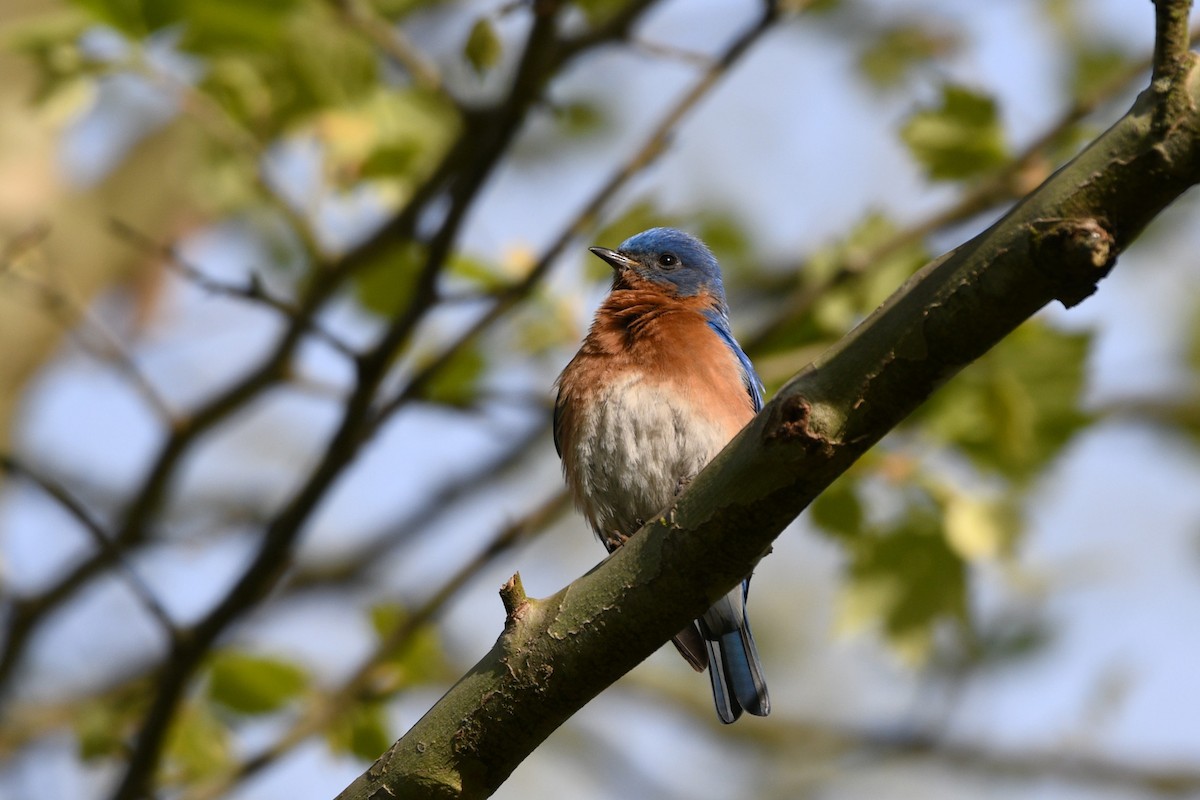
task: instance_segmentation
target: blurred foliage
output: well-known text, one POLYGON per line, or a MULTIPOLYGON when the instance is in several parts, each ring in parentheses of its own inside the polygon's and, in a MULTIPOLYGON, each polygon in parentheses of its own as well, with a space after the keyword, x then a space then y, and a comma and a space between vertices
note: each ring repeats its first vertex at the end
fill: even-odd
POLYGON ((444 363, 430 382, 425 386, 421 396, 427 401, 453 407, 468 408, 474 405, 487 365, 487 360, 482 350, 476 346, 465 346, 457 351, 444 363))
MULTIPOLYGON (((421 685, 445 679, 454 671, 446 659, 436 629, 428 624, 424 624, 404 638, 402 645, 387 649, 372 676, 372 685, 379 694, 392 693, 402 687, 421 685)), ((410 613, 405 606, 395 603, 382 603, 371 608, 369 614, 371 624, 381 645, 389 641, 396 631, 406 628, 409 623, 410 613)))
POLYGON ((354 282, 356 298, 364 309, 383 317, 391 317, 397 315, 405 309, 412 297, 413 289, 426 255, 425 249, 419 244, 408 240, 388 244, 360 271, 354 282))
POLYGON ((308 684, 307 675, 301 667, 288 661, 229 650, 215 653, 210 662, 208 682, 208 696, 210 700, 230 710, 248 715, 265 714, 279 710, 298 697, 308 684))
MULTIPOLYGON (((520 3, 488 11, 429 0, 256 0, 73 0, 70 11, 24 26, 9 42, 37 70, 36 102, 67 95, 94 97, 100 82, 120 73, 169 90, 190 122, 203 129, 201 169, 169 178, 191 187, 213 214, 257 215, 275 241, 286 211, 315 221, 328 201, 366 197, 373 211, 396 209, 428 178, 464 128, 465 107, 450 91, 413 80, 338 8, 361 12, 359 24, 390 24, 418 11, 466 15, 435 65, 449 74, 459 67, 473 88, 489 83, 511 49, 502 16, 524 12, 520 3), (288 145, 316 145, 320 174, 281 212, 263 165, 288 145), (118 34, 125 47, 102 58, 83 42, 100 25, 118 34), (188 79, 155 66, 151 44, 168 50, 194 71, 188 79)), ((1013 558, 1019 548, 1024 504, 1032 487, 1093 418, 1081 409, 1091 338, 1035 319, 945 385, 895 433, 816 499, 807 518, 839 545, 843 558, 839 619, 844 629, 877 631, 912 665, 927 661, 943 637, 998 660, 1028 655, 1048 640, 1046 630, 1022 623, 990 638, 975 629, 969 598, 973 568, 1013 558)), ((911 221, 873 210, 811 252, 800 268, 764 277, 753 226, 725 207, 689 207, 686 218, 662 208, 656 195, 643 192, 604 215, 587 242, 612 247, 636 232, 658 225, 686 226, 710 245, 722 263, 731 297, 744 292, 751 310, 736 320, 750 334, 776 317, 789 321, 761 338, 752 354, 770 391, 862 320, 933 255, 925 238, 907 235, 911 221)), ((946 75, 945 64, 970 44, 949 23, 890 10, 886 18, 862 0, 826 0, 802 5, 845 45, 877 98, 888 92, 913 109, 897 133, 914 162, 931 181, 969 184, 994 174, 1011 160, 1000 107, 989 92, 945 81, 934 103, 917 106, 913 75, 946 75)), ((323 692, 304 663, 225 648, 207 661, 205 691, 191 696, 170 730, 166 769, 176 786, 236 767, 236 736, 257 717, 283 717, 323 692)), ((446 354, 435 331, 396 361, 409 371, 440 365, 415 394, 422 401, 456 409, 479 408, 487 381, 519 359, 557 359, 578 340, 579 298, 541 284, 523 298, 506 328, 446 354)), ((388 699, 411 687, 448 682, 458 671, 435 627, 426 621, 408 631, 411 609, 393 602, 370 606, 369 619, 383 653, 322 735, 333 750, 372 760, 392 742, 388 699)), ((415 290, 430 249, 417 237, 385 241, 352 277, 345 294, 373 323, 395 319, 421 301, 415 290)), ((550 121, 517 143, 511 164, 545 170, 564 140, 596 141, 616 123, 610 96, 584 90, 559 98, 557 86, 537 109, 550 121)), ((451 252, 433 299, 471 303, 498 297, 529 275, 540 254, 523 242, 504 253, 451 252)), ((91 698, 72 721, 83 759, 111 759, 123 755, 145 709, 144 693, 91 698)), ((1130 69, 1134 59, 1115 44, 1064 35, 1065 89, 1074 99, 1093 93, 1130 69)), ((624 0, 577 0, 573 24, 595 28, 626 7, 624 0)), ((1085 131, 1070 125, 1044 155, 1047 167, 1073 153, 1085 131)), ((1074 32, 1079 9, 1056 1, 1045 12, 1074 32)), ((602 262, 580 253, 587 277, 602 285, 612 274, 602 262)), ((1200 412, 1184 408, 1173 422, 1200 433, 1200 412)), ((1200 375, 1200 323, 1188 350, 1189 368, 1200 375)))
POLYGON ((961 452, 982 470, 1000 473, 1014 479, 1027 480, 1041 470, 1090 419, 1080 408, 1085 379, 1084 365, 1091 338, 1089 333, 1065 333, 1035 319, 1022 326, 989 353, 972 364, 940 390, 905 423, 904 428, 918 427, 922 433, 961 452))
POLYGON ((914 511, 893 526, 880 530, 860 530, 846 541, 848 563, 839 616, 842 628, 853 630, 878 624, 901 656, 914 663, 922 663, 930 653, 936 628, 941 623, 965 624, 967 619, 966 594, 967 580, 965 562, 950 546, 944 531, 941 517, 929 511, 914 511))
POLYGON ((141 681, 136 681, 122 690, 93 697, 80 704, 73 716, 72 725, 77 739, 79 756, 84 761, 116 757, 124 754, 130 737, 135 733, 137 724, 145 710, 146 684, 141 681))
POLYGON ((1089 42, 1084 46, 1076 48, 1069 79, 1069 90, 1072 96, 1078 98, 1087 97, 1101 90, 1116 78, 1128 72, 1132 64, 1132 60, 1127 52, 1115 45, 1089 42))
POLYGON ((867 456, 826 490, 810 507, 808 520, 844 546, 847 558, 839 612, 839 627, 849 633, 878 626, 901 657, 915 665, 932 657, 935 634, 949 626, 967 641, 975 640, 967 601, 970 564, 1009 557, 1020 526, 1010 501, 990 500, 957 487, 950 479, 908 453, 909 447, 892 442, 867 456))
POLYGON ((940 105, 915 112, 901 129, 901 136, 916 160, 933 180, 961 180, 980 177, 1005 163, 1009 156, 995 101, 986 95, 962 86, 947 84, 942 87, 940 105))
POLYGON ((233 755, 230 727, 218 715, 212 705, 201 699, 195 699, 186 703, 174 720, 166 747, 166 769, 171 781, 185 785, 200 782, 226 768, 232 763, 233 755))
POLYGON ((795 275, 794 296, 818 298, 803 314, 788 318, 788 324, 771 328, 757 343, 756 361, 765 386, 773 392, 822 350, 869 315, 888 295, 932 257, 921 239, 908 239, 897 223, 882 213, 871 211, 842 238, 816 248, 795 275))
POLYGON ((899 22, 876 31, 859 57, 859 67, 870 82, 882 89, 891 89, 905 82, 913 72, 922 66, 953 53, 959 48, 959 41, 953 33, 939 29, 927 20, 899 22))
POLYGON ((467 41, 464 47, 464 56, 477 73, 482 74, 494 67, 499 63, 503 53, 503 45, 491 20, 485 17, 480 17, 472 27, 467 41))
POLYGON ((368 762, 373 761, 391 746, 395 738, 387 723, 384 705, 377 702, 357 703, 343 714, 326 730, 325 739, 330 748, 337 753, 346 753, 368 762))

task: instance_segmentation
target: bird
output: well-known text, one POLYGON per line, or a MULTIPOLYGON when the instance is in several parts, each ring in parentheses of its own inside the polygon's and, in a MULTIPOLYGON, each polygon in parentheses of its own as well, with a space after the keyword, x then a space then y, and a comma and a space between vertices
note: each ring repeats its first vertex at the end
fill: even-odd
MULTIPOLYGON (((655 227, 628 238, 614 250, 602 247, 588 248, 613 269, 612 285, 578 351, 557 379, 552 433, 566 482, 576 504, 610 554, 673 502, 678 493, 763 407, 763 388, 752 364, 732 334, 719 263, 709 248, 698 238, 675 228, 655 227)), ((746 713, 766 717, 770 708, 766 681, 746 613, 749 577, 673 638, 676 648, 696 671, 708 669, 718 718, 727 725, 746 713)))

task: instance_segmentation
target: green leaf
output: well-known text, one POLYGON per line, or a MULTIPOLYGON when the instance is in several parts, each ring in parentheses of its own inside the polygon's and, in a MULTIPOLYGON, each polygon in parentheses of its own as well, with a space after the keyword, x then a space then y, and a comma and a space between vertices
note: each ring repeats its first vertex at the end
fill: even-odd
POLYGON ((1131 62, 1129 55, 1117 45, 1090 42, 1075 51, 1069 79, 1069 89, 1073 98, 1086 98, 1103 89, 1114 79, 1128 72, 1131 62))
POLYGON ((388 728, 385 711, 383 704, 370 702, 357 704, 342 713, 333 724, 326 729, 326 741, 335 753, 350 753, 365 761, 374 761, 394 743, 388 728))
POLYGON ((339 23, 328 3, 302 3, 297 0, 274 0, 262 6, 223 0, 210 8, 207 4, 185 26, 184 48, 207 57, 208 69, 199 87, 264 143, 323 109, 346 106, 379 91, 378 56, 367 41, 339 23), (241 13, 250 5, 255 5, 254 13, 241 13))
POLYGON ((358 175, 363 178, 387 178, 403 176, 411 172, 418 155, 418 149, 412 142, 386 142, 370 152, 362 164, 358 175))
POLYGON ((987 501, 961 493, 955 493, 945 500, 943 516, 946 539, 959 556, 968 561, 982 561, 993 560, 1010 554, 1019 532, 1016 515, 1010 507, 1000 502, 987 501))
POLYGON ((181 46, 190 51, 205 54, 233 52, 256 48, 281 46, 288 34, 287 27, 293 15, 301 5, 301 0, 255 0, 249 3, 242 0, 186 0, 181 20, 184 30, 181 46))
POLYGON ((446 265, 447 274, 476 288, 483 291, 492 291, 506 285, 515 279, 516 275, 508 275, 497 265, 479 258, 458 252, 451 256, 446 265))
POLYGON ((552 108, 554 118, 562 132, 568 137, 581 137, 596 133, 604 129, 606 120, 603 107, 596 103, 586 100, 575 100, 556 104, 552 108))
POLYGON ((478 346, 468 345, 457 349, 424 386, 421 395, 427 401, 460 408, 468 408, 474 404, 478 396, 479 384, 486 371, 487 361, 482 351, 478 346))
POLYGON ((108 25, 129 36, 137 38, 145 36, 149 31, 145 18, 144 0, 71 0, 72 4, 88 13, 98 21, 108 25))
POLYGON ((493 23, 486 17, 481 17, 476 21, 471 30, 464 48, 464 55, 477 74, 481 75, 496 66, 500 61, 503 51, 503 44, 496 31, 493 23))
POLYGON ((78 741, 80 759, 87 761, 125 754, 129 742, 128 738, 134 731, 135 714, 129 703, 116 703, 100 698, 84 704, 74 715, 72 721, 78 741))
POLYGON ((575 4, 583 13, 591 25, 595 26, 603 24, 617 14, 628 4, 628 0, 576 0, 575 4))
POLYGON ((205 779, 228 768, 233 761, 229 730, 216 715, 209 703, 192 701, 186 704, 172 723, 166 742, 165 756, 176 777, 186 783, 205 779))
POLYGON ((906 22, 884 28, 878 32, 859 58, 859 65, 865 76, 878 88, 892 88, 906 80, 913 69, 935 58, 951 53, 957 48, 958 42, 955 36, 933 29, 929 25, 906 22))
POLYGON ((764 344, 767 350, 774 352, 787 347, 804 347, 818 341, 826 341, 843 335, 895 291, 897 287, 929 260, 929 253, 919 240, 894 247, 888 244, 901 232, 891 219, 880 213, 872 212, 859 222, 843 240, 825 245, 812 254, 805 267, 803 279, 808 287, 824 287, 805 324, 790 326, 764 344))
POLYGON ((857 493, 857 481, 846 474, 836 480, 823 492, 819 495, 809 508, 809 519, 827 533, 839 537, 850 538, 862 533, 864 516, 862 506, 857 493))
POLYGON ((717 212, 701 213, 689 227, 700 238, 708 245, 720 262, 727 281, 729 275, 735 275, 743 269, 752 255, 751 241, 744 226, 732 214, 717 212))
POLYGON ((999 167, 1009 158, 995 102, 989 97, 959 86, 943 85, 941 104, 937 107, 919 111, 912 115, 902 128, 901 137, 932 180, 961 180, 978 176, 999 167))
MULTIPOLYGON (((386 654, 372 682, 375 687, 382 687, 381 693, 390 693, 404 687, 443 680, 450 670, 435 628, 429 624, 424 624, 414 631, 410 631, 401 646, 386 654)), ((370 611, 371 623, 382 644, 404 625, 409 616, 408 609, 398 604, 387 603, 374 606, 370 611)))
POLYGON ((354 282, 355 295, 361 306, 366 310, 385 317, 391 317, 403 310, 411 302, 414 285, 425 258, 425 249, 414 241, 390 242, 372 258, 371 262, 359 270, 354 282))
POLYGON ((534 356, 550 354, 565 346, 577 346, 583 332, 578 329, 574 306, 570 297, 556 296, 544 291, 536 291, 516 314, 516 346, 524 353, 534 356))
POLYGON ((850 562, 841 602, 841 625, 858 629, 878 619, 891 644, 905 657, 914 663, 924 661, 930 653, 935 625, 947 621, 962 623, 967 619, 967 584, 965 562, 949 547, 936 515, 915 510, 893 530, 858 537, 849 543, 850 562))
POLYGON ((212 659, 209 672, 208 695, 211 700, 231 710, 246 714, 261 714, 276 711, 298 696, 308 685, 308 674, 300 667, 288 661, 227 650, 216 654, 212 659))
POLYGON ((1001 472, 1015 478, 1028 478, 1055 456, 1072 436, 1090 420, 1080 407, 1090 335, 1086 333, 1064 333, 1036 320, 1027 322, 942 388, 904 424, 919 425, 925 433, 961 449, 979 466, 1001 472))

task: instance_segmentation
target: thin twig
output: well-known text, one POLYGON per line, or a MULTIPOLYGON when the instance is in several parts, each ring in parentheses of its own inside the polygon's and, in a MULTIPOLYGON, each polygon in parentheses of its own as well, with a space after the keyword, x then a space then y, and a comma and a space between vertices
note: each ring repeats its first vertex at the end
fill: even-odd
POLYGON ((53 285, 46 279, 13 268, 19 254, 37 246, 49 232, 48 227, 39 227, 14 239, 0 256, 0 276, 25 286, 35 293, 42 307, 67 331, 73 334, 75 339, 85 351, 114 365, 128 379, 157 418, 169 427, 174 424, 176 413, 154 384, 142 371, 131 354, 116 335, 80 302, 61 287, 53 285), (95 345, 85 333, 100 341, 100 346, 95 345))
POLYGON ((99 549, 105 552, 120 568, 130 589, 159 625, 171 643, 178 639, 178 630, 174 621, 151 589, 124 555, 113 547, 111 536, 89 510, 63 486, 9 454, 0 454, 0 469, 12 475, 22 477, 63 508, 85 531, 99 549))
POLYGON ((158 258, 192 284, 208 293, 263 305, 281 314, 296 324, 304 325, 308 331, 339 353, 351 360, 357 359, 359 354, 356 350, 319 324, 311 314, 302 314, 302 310, 295 301, 280 298, 270 292, 255 272, 251 270, 245 284, 236 284, 215 279, 199 267, 187 261, 174 246, 159 242, 123 220, 111 218, 110 227, 116 235, 131 244, 158 258))
POLYGON ((404 687, 379 683, 377 676, 381 665, 394 658, 413 642, 416 635, 429 625, 461 589, 502 554, 546 530, 570 508, 570 498, 565 490, 559 492, 520 518, 502 527, 487 544, 392 629, 382 636, 375 648, 342 684, 317 698, 292 726, 269 747, 196 791, 184 796, 189 800, 214 800, 272 764, 312 736, 323 730, 363 701, 383 701, 396 695, 404 687))
POLYGON ((436 65, 429 59, 410 41, 399 26, 392 23, 376 11, 372 5, 361 0, 328 0, 343 19, 362 34, 383 53, 406 70, 418 87, 438 93, 453 101, 446 90, 436 65))
POLYGON ((348 585, 361 585, 366 578, 366 573, 399 548, 410 545, 433 527, 433 523, 448 511, 454 510, 464 498, 485 488, 522 462, 536 446, 544 442, 547 432, 544 426, 535 426, 495 458, 488 459, 432 492, 417 509, 401 520, 374 532, 356 535, 352 538, 363 543, 349 556, 332 564, 325 561, 319 564, 301 565, 289 580, 285 591, 293 592, 316 586, 327 587, 333 584, 348 585))

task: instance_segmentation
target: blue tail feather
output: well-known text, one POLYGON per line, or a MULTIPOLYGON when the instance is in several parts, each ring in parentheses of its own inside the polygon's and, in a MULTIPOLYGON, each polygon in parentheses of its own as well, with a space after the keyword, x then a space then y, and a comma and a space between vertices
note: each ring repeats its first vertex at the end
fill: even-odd
POLYGON ((733 593, 718 603, 699 623, 706 640, 709 667, 715 706, 720 719, 727 724, 736 721, 744 711, 757 716, 766 716, 770 709, 769 697, 762 667, 744 609, 744 594, 737 590, 737 597, 733 593))

